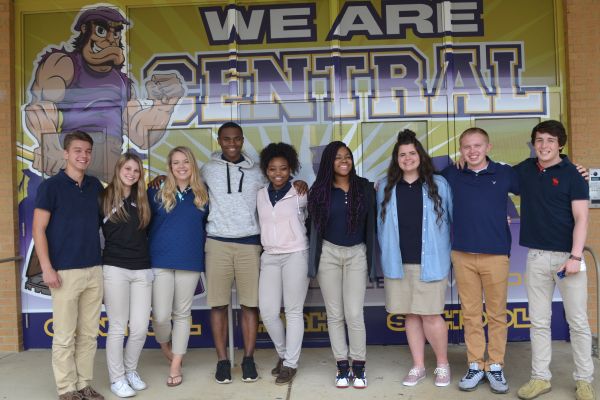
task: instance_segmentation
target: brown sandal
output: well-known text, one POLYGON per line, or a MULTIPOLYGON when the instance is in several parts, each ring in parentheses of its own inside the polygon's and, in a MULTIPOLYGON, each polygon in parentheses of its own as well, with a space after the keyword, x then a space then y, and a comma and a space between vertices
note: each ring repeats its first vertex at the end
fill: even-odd
POLYGON ((181 375, 169 376, 168 375, 167 382, 168 383, 166 383, 168 387, 172 387, 179 386, 183 381, 183 374, 179 374, 181 375))

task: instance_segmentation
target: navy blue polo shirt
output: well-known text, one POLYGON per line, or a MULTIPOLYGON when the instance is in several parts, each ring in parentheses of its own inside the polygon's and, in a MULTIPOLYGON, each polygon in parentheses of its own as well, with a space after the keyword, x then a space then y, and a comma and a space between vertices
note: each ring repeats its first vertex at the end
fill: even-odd
POLYGON ((575 222, 572 212, 572 200, 589 200, 589 191, 588 184, 570 161, 567 156, 561 155, 561 162, 545 169, 538 168, 537 158, 530 158, 515 166, 519 179, 521 190, 521 212, 520 245, 531 248, 552 251, 571 252, 573 232, 575 222))
POLYGON ((422 182, 420 179, 410 184, 402 179, 396 184, 396 200, 398 221, 398 225, 402 262, 406 264, 421 264, 422 238, 423 204, 422 182))
POLYGON ((509 199, 508 193, 519 194, 519 181, 516 171, 510 166, 494 162, 488 158, 488 164, 485 170, 476 172, 467 168, 458 169, 453 164, 443 169, 442 174, 450 184, 453 196, 453 234, 452 249, 465 252, 483 254, 509 255, 511 246, 511 235, 507 219, 509 199))
POLYGON ((332 188, 331 192, 329 214, 327 224, 324 231, 323 238, 328 241, 336 245, 350 247, 365 242, 366 211, 363 206, 363 212, 359 217, 359 221, 356 232, 348 232, 347 216, 348 200, 348 193, 339 188, 332 188))
POLYGON ((98 199, 103 187, 97 178, 85 175, 82 182, 81 187, 62 170, 58 174, 42 182, 38 188, 36 196, 35 207, 49 211, 51 215, 46 231, 50 260, 54 269, 61 270, 90 267, 102 264, 99 230, 101 220, 98 199))

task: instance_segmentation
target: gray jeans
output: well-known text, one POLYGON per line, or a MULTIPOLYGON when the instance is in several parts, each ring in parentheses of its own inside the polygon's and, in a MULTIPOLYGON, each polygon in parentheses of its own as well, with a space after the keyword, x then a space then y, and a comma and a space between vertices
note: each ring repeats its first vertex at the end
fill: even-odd
POLYGON ((339 246, 323 240, 322 252, 317 276, 326 308, 329 336, 334 356, 337 361, 350 359, 360 361, 366 361, 366 334, 363 309, 367 282, 366 244, 361 244, 350 247, 339 246), (346 334, 345 325, 347 325, 349 342, 349 350, 346 341, 346 334))
POLYGON ((569 328, 572 350, 575 366, 573 374, 573 379, 591 382, 593 378, 594 368, 592 357, 591 333, 587 315, 587 276, 585 270, 561 279, 557 278, 556 271, 568 258, 570 253, 530 249, 527 256, 526 283, 529 305, 529 313, 531 324, 530 332, 532 351, 532 378, 550 380, 552 376, 549 367, 552 353, 551 346, 551 329, 552 297, 556 285, 559 289, 563 300, 563 304, 569 328))
POLYGON ((124 377, 125 373, 137 369, 138 360, 146 340, 150 316, 153 274, 151 269, 132 270, 104 264, 103 268, 104 284, 104 302, 109 320, 109 328, 106 343, 106 354, 110 381, 113 383, 124 377), (124 353, 123 347, 125 332, 129 325, 129 334, 124 353))
POLYGON ((307 276, 308 264, 308 250, 295 252, 284 254, 262 254, 259 281, 259 306, 262 320, 268 332, 280 358, 284 360, 283 364, 291 368, 297 368, 304 332, 303 308, 310 280, 307 276), (282 300, 285 312, 286 325, 285 330, 280 315, 282 300))
POLYGON ((196 287, 200 278, 200 272, 158 268, 153 268, 155 279, 154 278, 152 301, 153 325, 156 341, 160 343, 172 342, 172 352, 177 355, 182 355, 186 353, 189 339, 191 323, 191 308, 196 287))

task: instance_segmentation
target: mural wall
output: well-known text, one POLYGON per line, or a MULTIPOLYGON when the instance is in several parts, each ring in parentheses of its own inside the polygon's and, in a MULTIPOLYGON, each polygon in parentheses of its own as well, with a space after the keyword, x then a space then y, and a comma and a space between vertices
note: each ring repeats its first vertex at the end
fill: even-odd
MULTIPOLYGON (((549 118, 565 120, 562 4, 557 0, 344 1, 241 1, 233 2, 187 1, 171 7, 168 1, 156 1, 151 5, 135 0, 96 4, 70 0, 33 1, 17 0, 15 4, 19 118, 18 132, 19 200, 23 284, 22 295, 26 347, 49 347, 52 332, 51 301, 32 247, 31 226, 35 194, 39 183, 63 166, 61 141, 64 133, 78 128, 91 133, 95 141, 92 174, 104 181, 110 178, 116 158, 122 151, 135 151, 144 158, 146 179, 165 173, 166 153, 177 144, 191 147, 201 164, 207 161, 212 151, 217 151, 216 130, 221 123, 232 120, 241 123, 246 134, 245 151, 254 156, 269 142, 283 141, 293 144, 301 156, 302 168, 298 178, 313 182, 322 148, 332 140, 344 140, 353 150, 359 174, 375 181, 384 175, 397 132, 405 128, 415 130, 440 169, 457 157, 457 136, 473 124, 488 130, 494 147, 491 156, 497 161, 513 164, 531 155, 529 132, 538 121, 549 118)), ((523 279, 526 252, 518 246, 519 200, 516 196, 507 205, 513 239, 509 293, 510 340, 528 340, 529 328, 523 279)), ((366 300, 369 343, 405 343, 403 317, 384 312, 383 279, 370 285, 366 300)), ((306 299, 306 345, 327 343, 326 318, 318 287, 314 281, 306 299)), ((212 346, 202 282, 194 302, 192 346, 212 346)), ((456 287, 448 285, 446 317, 454 343, 462 340, 462 328, 456 287)), ((567 327, 558 311, 554 337, 566 337, 567 327)), ((107 331, 107 320, 102 319, 101 335, 107 331)), ((560 298, 555 294, 555 307, 560 310, 560 298)), ((260 337, 268 343, 266 332, 260 337)))

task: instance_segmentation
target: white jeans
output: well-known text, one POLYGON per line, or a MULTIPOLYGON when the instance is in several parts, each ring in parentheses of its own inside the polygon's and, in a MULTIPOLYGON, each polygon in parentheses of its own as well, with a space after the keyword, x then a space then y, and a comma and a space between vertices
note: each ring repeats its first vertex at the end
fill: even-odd
POLYGON ((109 321, 109 328, 106 343, 106 355, 111 384, 122 378, 126 372, 137 370, 138 360, 146 340, 150 314, 153 275, 151 269, 132 270, 104 264, 103 268, 104 286, 104 301, 109 321), (129 324, 129 333, 127 343, 123 354, 123 344, 126 330, 129 324))
POLYGON ((157 268, 153 268, 154 280, 152 296, 153 328, 157 343, 163 343, 172 342, 172 353, 181 355, 186 354, 190 332, 191 308, 196 287, 200 278, 200 272, 181 270, 157 268))
POLYGON ((530 249, 527 256, 526 283, 529 305, 529 313, 531 324, 530 332, 532 351, 532 378, 550 380, 552 375, 549 368, 552 353, 551 346, 551 330, 552 298, 555 286, 557 285, 563 299, 563 304, 569 328, 572 351, 575 364, 574 379, 590 382, 593 380, 594 367, 592 359, 592 351, 591 334, 587 314, 587 276, 585 270, 561 279, 557 278, 556 271, 568 258, 570 253, 530 249))
POLYGON ((284 254, 262 254, 259 281, 259 305, 261 317, 280 358, 284 360, 283 364, 291 368, 297 368, 303 340, 304 328, 303 308, 310 280, 307 276, 308 264, 308 249, 303 251, 284 254), (280 315, 282 297, 285 311, 286 326, 285 330, 280 315))

